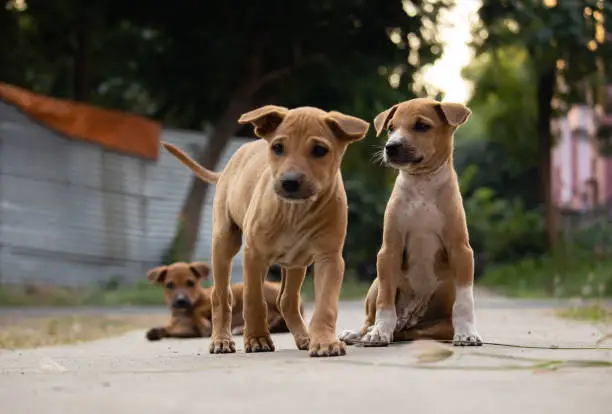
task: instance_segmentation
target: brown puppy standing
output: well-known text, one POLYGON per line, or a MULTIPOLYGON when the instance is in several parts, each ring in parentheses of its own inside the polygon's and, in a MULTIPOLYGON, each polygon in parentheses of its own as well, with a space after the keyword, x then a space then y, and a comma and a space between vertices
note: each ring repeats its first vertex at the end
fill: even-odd
POLYGON ((383 154, 385 163, 400 170, 387 206, 384 219, 383 243, 377 258, 377 278, 370 288, 365 302, 366 319, 361 330, 348 330, 341 333, 338 338, 347 342, 358 341, 369 346, 384 346, 395 340, 413 340, 420 339, 453 340, 454 345, 481 345, 482 341, 475 327, 473 288, 473 253, 470 246, 464 210, 456 173, 452 161, 454 130, 468 120, 471 113, 464 105, 453 103, 442 103, 429 99, 414 99, 396 105, 378 115, 374 120, 377 136, 385 129, 390 132, 383 154))
POLYGON ((354 117, 310 107, 291 109, 275 106, 265 106, 242 115, 238 123, 254 125, 257 136, 264 139, 245 144, 234 154, 221 174, 206 170, 173 145, 164 143, 164 147, 190 168, 203 180, 218 184, 214 200, 212 261, 214 282, 213 295, 213 328, 210 353, 236 352, 231 332, 232 295, 229 286, 231 261, 242 245, 241 235, 245 238, 243 257, 244 279, 244 344, 246 352, 274 351, 267 321, 267 310, 262 289, 264 277, 270 265, 279 264, 282 268, 282 287, 278 299, 279 307, 299 349, 308 349, 311 356, 334 356, 346 354, 345 344, 337 339, 335 330, 339 297, 344 271, 344 262, 341 254, 345 239, 347 223, 347 201, 340 170, 341 161, 348 144, 363 139, 369 128, 369 123, 354 117), (308 331, 299 310, 299 297, 307 266, 315 262, 315 309, 308 331))
MULTIPOLYGON (((147 339, 152 341, 164 338, 188 338, 209 337, 212 332, 212 319, 211 288, 205 288, 200 285, 202 279, 207 280, 210 271, 209 264, 202 262, 187 263, 178 262, 168 266, 161 266, 150 270, 147 275, 150 282, 164 287, 164 294, 166 302, 171 310, 171 318, 169 324, 163 327, 152 328, 147 333, 147 339)), ((268 323, 270 327, 270 331, 276 333, 289 331, 276 305, 276 299, 280 290, 281 284, 265 281, 264 286, 264 295, 268 310, 268 323)), ((242 302, 242 294, 244 286, 242 283, 231 284, 232 296, 234 301, 232 305, 233 312, 231 325, 233 333, 241 334, 243 329, 242 302)), ((300 303, 300 312, 303 316, 303 305, 300 303)))

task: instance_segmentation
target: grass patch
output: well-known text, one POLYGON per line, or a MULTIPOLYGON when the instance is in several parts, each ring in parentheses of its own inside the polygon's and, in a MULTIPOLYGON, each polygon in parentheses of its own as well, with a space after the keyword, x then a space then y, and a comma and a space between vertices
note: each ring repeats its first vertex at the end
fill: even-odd
POLYGON ((482 285, 509 296, 522 297, 572 297, 595 298, 608 297, 612 296, 612 258, 599 258, 593 255, 566 252, 537 258, 527 259, 511 264, 495 266, 488 268, 478 282, 482 285))
POLYGON ((557 315, 563 318, 592 322, 597 322, 612 323, 612 308, 605 306, 598 302, 596 302, 588 305, 564 309, 557 311, 557 315))
POLYGON ((0 349, 20 349, 73 343, 93 340, 120 335, 133 330, 146 328, 163 323, 165 315, 84 315, 49 317, 29 317, 7 316, 0 317, 0 349))
POLYGON ((111 288, 98 286, 81 288, 21 286, 0 286, 0 306, 25 307, 57 307, 104 306, 133 306, 137 305, 146 306, 163 305, 163 294, 161 288, 145 283, 140 284, 116 286, 111 288))
MULTIPOLYGON (((163 290, 159 287, 145 283, 107 287, 66 288, 60 287, 22 286, 0 286, 0 307, 79 307, 92 306, 96 307, 129 306, 164 306, 163 290)), ((370 285, 359 281, 348 273, 344 280, 341 292, 341 299, 347 300, 360 299, 364 298, 370 285)), ((302 289, 302 296, 305 301, 314 301, 314 288, 313 277, 307 276, 302 289)))

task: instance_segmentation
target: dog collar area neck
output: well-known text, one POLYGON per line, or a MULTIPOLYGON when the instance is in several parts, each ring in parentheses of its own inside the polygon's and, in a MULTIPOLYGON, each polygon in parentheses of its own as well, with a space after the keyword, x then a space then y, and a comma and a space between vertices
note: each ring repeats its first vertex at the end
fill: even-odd
POLYGON ((406 174, 413 176, 418 176, 429 177, 435 175, 441 171, 444 167, 448 167, 449 161, 450 160, 446 160, 433 170, 429 171, 425 170, 426 171, 410 170, 404 170, 406 174))

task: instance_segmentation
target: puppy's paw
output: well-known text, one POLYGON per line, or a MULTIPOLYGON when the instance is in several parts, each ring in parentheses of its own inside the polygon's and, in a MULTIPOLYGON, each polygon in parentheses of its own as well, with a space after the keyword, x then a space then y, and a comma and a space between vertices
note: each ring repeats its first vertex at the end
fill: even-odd
POLYGON ((150 341, 157 341, 161 340, 164 336, 164 332, 163 328, 153 328, 146 332, 146 338, 150 341))
POLYGON ((307 336, 303 337, 296 337, 295 339, 296 347, 300 350, 308 350, 310 345, 310 338, 307 336))
POLYGON ((346 353, 346 345, 344 342, 336 340, 332 340, 330 341, 312 341, 309 348, 309 355, 312 357, 327 357, 344 356, 346 353))
POLYGON ((357 330, 344 330, 338 335, 338 339, 348 345, 351 345, 356 343, 359 342, 362 337, 361 331, 357 330))
POLYGON ((209 352, 212 354, 220 354, 235 353, 236 349, 234 340, 230 338, 222 338, 218 339, 213 339, 210 341, 209 352))
POLYGON ((362 345, 366 347, 383 347, 387 346, 391 343, 392 339, 393 332, 389 332, 375 325, 358 342, 362 345))
POLYGON ((462 333, 462 332, 455 333, 453 340, 453 346, 482 346, 482 340, 479 334, 474 330, 474 331, 462 333))
POLYGON ((271 352, 275 350, 274 345, 269 334, 265 334, 264 336, 258 336, 244 335, 244 341, 245 351, 246 353, 259 352, 271 352))

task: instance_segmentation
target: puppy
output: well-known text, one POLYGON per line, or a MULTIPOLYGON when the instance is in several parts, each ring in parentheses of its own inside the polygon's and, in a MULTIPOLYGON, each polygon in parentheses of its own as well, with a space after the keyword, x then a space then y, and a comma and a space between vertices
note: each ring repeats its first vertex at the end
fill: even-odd
MULTIPOLYGON (((153 283, 164 287, 165 300, 171 311, 171 319, 167 326, 150 329, 145 336, 152 341, 164 338, 188 338, 209 337, 212 332, 212 322, 211 289, 201 287, 201 280, 208 279, 210 269, 208 264, 203 262, 186 263, 178 262, 168 266, 162 266, 152 269, 148 273, 148 280, 153 283)), ((280 284, 265 281, 264 286, 264 296, 268 309, 268 322, 272 333, 288 332, 288 329, 276 305, 276 299, 280 290, 280 284)), ((242 283, 231 284, 232 293, 234 300, 231 326, 234 334, 241 334, 243 329, 242 304, 242 292, 244 287, 242 283)), ((303 316, 303 306, 300 302, 300 312, 303 316)))
POLYGON ((366 319, 361 329, 344 331, 338 337, 347 342, 359 341, 367 346, 385 346, 392 341, 425 339, 452 340, 455 345, 481 345, 482 341, 476 329, 474 313, 473 282, 473 254, 469 241, 465 215, 457 177, 452 161, 454 131, 469 118, 471 111, 463 105, 455 103, 442 103, 429 99, 414 99, 396 105, 378 115, 374 120, 377 136, 384 130, 390 131, 384 150, 383 159, 386 164, 400 170, 386 209, 384 219, 383 242, 377 257, 377 278, 370 287, 365 303, 366 319))
POLYGON ((232 157, 222 173, 215 173, 205 169, 176 147, 163 142, 164 147, 206 182, 217 183, 213 215, 212 265, 214 278, 211 353, 235 353, 235 345, 231 331, 232 293, 229 287, 231 261, 241 246, 243 235, 245 240, 243 255, 244 281, 244 346, 246 352, 266 352, 275 350, 270 334, 262 284, 267 270, 271 264, 281 265, 281 289, 278 299, 279 307, 298 349, 309 350, 310 356, 336 356, 345 354, 346 349, 335 333, 339 296, 344 273, 344 262, 341 254, 345 239, 347 223, 347 199, 340 171, 341 160, 348 145, 364 138, 369 128, 369 122, 337 112, 326 112, 309 106, 292 109, 268 105, 243 114, 238 123, 254 125, 255 134, 264 139, 244 144, 232 157), (299 293, 308 267, 313 262, 315 271, 315 308, 308 331, 299 310, 299 293))

